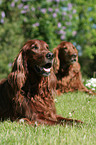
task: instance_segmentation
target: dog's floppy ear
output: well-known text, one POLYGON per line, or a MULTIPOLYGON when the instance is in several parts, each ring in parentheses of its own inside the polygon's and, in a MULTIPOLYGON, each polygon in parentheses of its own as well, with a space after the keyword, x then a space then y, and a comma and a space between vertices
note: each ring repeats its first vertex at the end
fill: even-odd
POLYGON ((60 64, 60 61, 58 57, 59 53, 59 51, 58 47, 57 47, 53 49, 54 58, 53 63, 53 69, 55 74, 58 73, 59 68, 60 64))
POLYGON ((11 86, 13 89, 14 85, 16 90, 17 88, 20 89, 23 85, 25 81, 25 77, 26 73, 23 63, 25 62, 23 62, 22 51, 20 51, 19 55, 17 57, 14 61, 12 66, 12 70, 10 74, 8 76, 8 82, 11 86))
POLYGON ((15 59, 12 65, 12 71, 10 72, 16 72, 14 71, 20 72, 24 72, 24 65, 22 53, 22 48, 21 50, 15 59))

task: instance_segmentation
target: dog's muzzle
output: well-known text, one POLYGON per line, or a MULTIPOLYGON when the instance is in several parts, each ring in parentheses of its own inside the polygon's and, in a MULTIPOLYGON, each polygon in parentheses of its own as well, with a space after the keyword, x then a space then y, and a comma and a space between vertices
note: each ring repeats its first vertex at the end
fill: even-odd
POLYGON ((37 73, 44 76, 48 76, 50 74, 51 70, 53 57, 53 53, 50 52, 46 54, 47 64, 46 62, 43 66, 35 65, 35 69, 37 73))
POLYGON ((36 72, 44 76, 48 76, 50 74, 52 63, 48 63, 43 66, 41 66, 35 65, 35 68, 36 72))

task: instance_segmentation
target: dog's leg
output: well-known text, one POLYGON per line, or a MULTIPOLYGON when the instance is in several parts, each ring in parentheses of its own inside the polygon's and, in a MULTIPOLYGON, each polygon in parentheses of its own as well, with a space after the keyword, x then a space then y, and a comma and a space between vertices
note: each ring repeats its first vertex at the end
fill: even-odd
POLYGON ((57 118, 58 124, 64 125, 65 124, 73 125, 75 122, 75 124, 79 124, 79 123, 83 124, 84 123, 80 120, 72 119, 69 118, 65 118, 61 116, 57 115, 57 118))

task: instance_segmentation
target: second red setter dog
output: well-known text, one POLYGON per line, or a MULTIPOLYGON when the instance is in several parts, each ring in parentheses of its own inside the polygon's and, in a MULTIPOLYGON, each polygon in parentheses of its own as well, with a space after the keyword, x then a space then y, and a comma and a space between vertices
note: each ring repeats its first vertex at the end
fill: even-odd
POLYGON ((54 70, 57 80, 57 89, 58 94, 66 92, 72 92, 77 90, 86 92, 90 94, 96 94, 94 93, 90 90, 89 90, 83 85, 81 75, 80 68, 80 64, 78 62, 78 54, 77 50, 72 43, 64 41, 62 42, 55 48, 54 49, 53 51, 54 55, 54 70))
POLYGON ((53 55, 54 54, 49 51, 48 46, 44 41, 38 40, 29 40, 23 47, 15 60, 13 64, 12 70, 13 71, 9 74, 7 79, 0 82, 0 119, 3 120, 9 118, 13 121, 19 119, 23 118, 31 124, 35 124, 36 121, 39 124, 45 124, 49 125, 62 124, 67 123, 78 122, 82 123, 81 121, 77 120, 70 119, 64 118, 56 114, 56 111, 53 97, 50 90, 48 86, 48 77, 47 77, 50 73, 51 67, 52 65, 53 55))

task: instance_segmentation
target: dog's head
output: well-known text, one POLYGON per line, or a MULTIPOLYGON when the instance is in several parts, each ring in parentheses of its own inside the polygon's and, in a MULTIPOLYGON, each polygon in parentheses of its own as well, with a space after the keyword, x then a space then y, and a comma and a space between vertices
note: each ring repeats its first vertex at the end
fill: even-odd
POLYGON ((55 48, 54 48, 53 52, 54 54, 54 58, 55 56, 54 61, 55 67, 54 68, 56 73, 61 65, 62 68, 63 66, 72 64, 78 61, 78 52, 74 45, 73 44, 69 42, 64 41, 62 42, 55 48), (55 64, 56 63, 58 64, 55 64))
POLYGON ((62 64, 64 59, 64 62, 68 64, 72 64, 76 62, 77 60, 78 62, 78 52, 74 45, 72 43, 63 41, 63 43, 62 41, 58 47, 59 49, 59 55, 58 56, 62 62, 62 64))
POLYGON ((23 47, 21 51, 22 51, 23 60, 26 61, 23 63, 27 65, 26 66, 28 70, 29 74, 30 73, 33 71, 34 71, 39 75, 48 76, 50 74, 50 70, 52 65, 53 57, 53 52, 52 54, 49 50, 48 44, 45 42, 41 40, 31 40, 27 42, 23 47))

